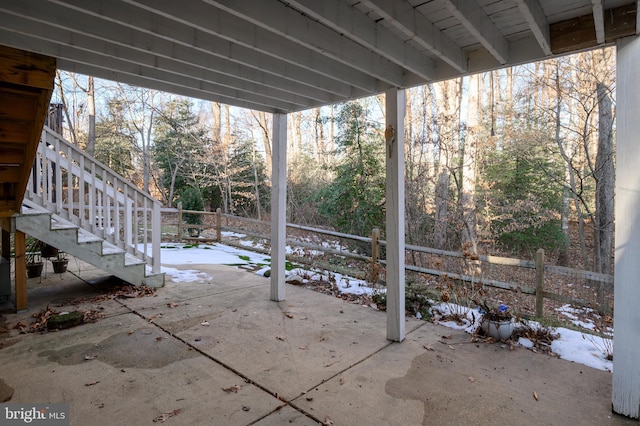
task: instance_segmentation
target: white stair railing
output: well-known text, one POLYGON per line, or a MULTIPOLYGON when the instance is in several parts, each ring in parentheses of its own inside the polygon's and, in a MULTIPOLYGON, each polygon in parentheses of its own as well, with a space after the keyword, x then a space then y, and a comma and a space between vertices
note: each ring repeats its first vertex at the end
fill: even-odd
POLYGON ((160 211, 161 203, 126 180, 111 169, 93 158, 45 126, 41 138, 26 194, 26 198, 73 223, 83 229, 119 247, 149 264, 153 273, 160 273, 160 211))

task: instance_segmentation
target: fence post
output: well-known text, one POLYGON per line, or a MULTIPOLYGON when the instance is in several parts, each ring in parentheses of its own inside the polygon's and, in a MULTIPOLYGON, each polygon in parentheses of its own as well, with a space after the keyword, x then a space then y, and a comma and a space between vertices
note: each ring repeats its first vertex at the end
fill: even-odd
POLYGON ((177 207, 178 209, 178 233, 177 237, 178 241, 182 241, 183 227, 183 219, 182 206, 182 202, 179 202, 177 207))
POLYGON ((535 264, 536 262, 536 318, 543 318, 544 289, 544 266, 545 256, 544 249, 541 248, 537 250, 536 255, 535 264))
POLYGON ((216 211, 216 238, 217 242, 221 242, 221 215, 222 213, 221 208, 217 208, 216 211))
POLYGON ((380 232, 379 228, 375 228, 372 230, 371 239, 371 283, 374 288, 377 286, 379 277, 379 262, 378 262, 380 255, 380 243, 379 245, 380 232))

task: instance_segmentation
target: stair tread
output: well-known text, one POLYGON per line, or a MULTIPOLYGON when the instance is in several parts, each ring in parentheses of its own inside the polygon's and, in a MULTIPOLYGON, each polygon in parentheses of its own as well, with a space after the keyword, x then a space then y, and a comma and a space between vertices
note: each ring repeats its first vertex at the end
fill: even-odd
POLYGON ((101 242, 104 240, 103 239, 99 237, 98 237, 91 233, 83 229, 79 228, 78 233, 78 242, 80 243, 101 242))
POLYGON ((105 241, 103 244, 103 254, 107 255, 108 254, 118 254, 122 253, 125 257, 125 266, 137 265, 138 264, 144 265, 146 264, 143 260, 139 259, 133 255, 125 252, 124 250, 111 243, 105 241))

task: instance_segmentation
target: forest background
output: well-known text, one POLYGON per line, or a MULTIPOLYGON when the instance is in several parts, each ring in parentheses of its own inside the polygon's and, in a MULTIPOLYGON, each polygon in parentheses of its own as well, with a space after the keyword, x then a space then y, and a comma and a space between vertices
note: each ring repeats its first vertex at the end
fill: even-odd
MULTIPOLYGON (((483 254, 500 253, 532 258, 539 247, 547 250, 547 258, 556 264, 613 274, 615 111, 615 50, 606 48, 408 89, 406 98, 405 143, 406 238, 409 244, 483 254)), ((271 158, 271 114, 167 94, 58 70, 53 103, 61 104, 65 115, 65 137, 170 207, 181 201, 185 209, 213 210, 265 220, 269 217, 271 158)), ((369 235, 374 227, 380 228, 384 239, 385 212, 384 95, 288 114, 287 222, 325 227, 356 235, 369 235)))

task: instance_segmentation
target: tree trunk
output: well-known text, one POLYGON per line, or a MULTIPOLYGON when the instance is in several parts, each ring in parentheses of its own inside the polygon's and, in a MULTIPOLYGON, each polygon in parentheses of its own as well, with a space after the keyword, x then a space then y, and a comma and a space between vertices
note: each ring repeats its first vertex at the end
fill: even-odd
POLYGON ((88 111, 88 135, 87 148, 86 150, 89 155, 94 156, 95 149, 96 135, 96 115, 95 100, 94 77, 88 77, 87 101, 88 111))
POLYGON ((434 236, 434 244, 435 248, 440 249, 446 248, 447 238, 448 218, 449 184, 450 176, 447 168, 443 168, 438 177, 435 190, 435 213, 434 236))
POLYGON ((320 163, 324 165, 328 163, 324 130, 324 124, 322 118, 321 112, 321 108, 314 108, 314 118, 315 140, 316 151, 317 159, 320 163))
POLYGON ((221 125, 222 127, 221 118, 221 104, 217 102, 211 102, 212 114, 212 129, 211 134, 213 143, 215 144, 221 142, 221 125))
MULTIPOLYGON (((596 182, 596 207, 595 252, 596 272, 607 274, 612 274, 612 255, 614 224, 614 188, 615 184, 613 143, 612 132, 613 121, 612 112, 612 102, 605 84, 597 82, 597 91, 599 114, 599 121, 598 150, 596 158, 595 176, 596 182)), ((598 292, 598 303, 600 307, 604 307, 604 283, 600 282, 598 292)))
POLYGON ((265 164, 266 170, 265 172, 267 176, 271 176, 272 160, 272 155, 270 135, 270 131, 266 117, 266 113, 259 111, 258 110, 257 117, 254 113, 254 117, 260 126, 265 154, 265 164))
POLYGON ((230 109, 228 105, 224 104, 225 114, 225 122, 224 145, 224 168, 226 200, 225 207, 225 213, 234 214, 234 209, 232 195, 232 182, 229 170, 230 147, 232 138, 231 131, 230 109))
POLYGON ((476 227, 477 223, 476 214, 475 185, 476 187, 476 157, 479 128, 479 95, 480 75, 474 74, 469 77, 468 102, 466 128, 466 133, 463 147, 462 164, 462 184, 461 193, 459 201, 463 227, 462 236, 463 247, 472 248, 473 254, 477 254, 477 246, 476 227))
MULTIPOLYGON (((561 226, 565 239, 565 243, 559 248, 557 263, 560 266, 569 267, 569 243, 570 239, 569 230, 570 200, 570 191, 565 185, 563 189, 563 208, 561 214, 561 226)), ((562 142, 560 133, 561 129, 561 107, 562 103, 560 83, 559 63, 556 60, 555 87, 555 138, 557 146, 562 146, 562 142)), ((565 180, 573 184, 572 169, 570 164, 565 164, 565 180)))

